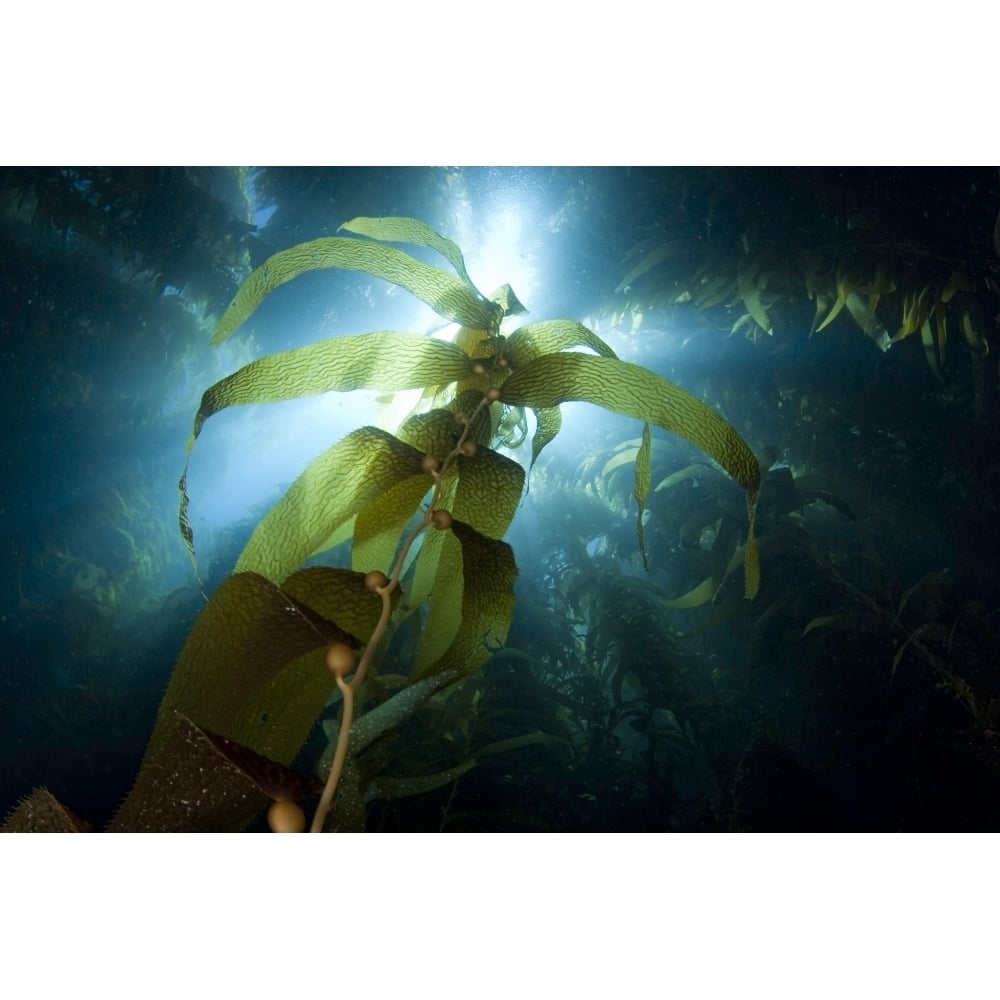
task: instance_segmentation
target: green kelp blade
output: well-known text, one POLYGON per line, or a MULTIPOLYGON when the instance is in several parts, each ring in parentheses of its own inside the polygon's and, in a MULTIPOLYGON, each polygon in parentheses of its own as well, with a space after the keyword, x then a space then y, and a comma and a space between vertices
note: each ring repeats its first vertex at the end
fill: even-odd
MULTIPOLYGON (((461 675, 456 671, 443 671, 417 682, 412 682, 376 707, 356 717, 351 727, 348 754, 349 760, 356 757, 391 730, 399 727, 417 711, 426 701, 440 690, 461 679, 461 675)), ((331 745, 321 758, 319 772, 324 773, 328 771, 339 732, 339 724, 331 720, 322 724, 331 745)))
MULTIPOLYGON (((326 646, 321 646, 292 660, 251 696, 236 715, 231 732, 232 738, 281 763, 290 764, 304 743, 315 721, 334 689, 333 677, 325 665, 326 646)), ((341 568, 317 566, 297 571, 283 582, 282 590, 327 619, 336 621, 352 635, 366 641, 374 631, 382 610, 381 599, 364 586, 364 574, 341 568)), ((391 596, 393 607, 399 601, 398 587, 391 596)))
POLYGON ((455 418, 455 414, 449 409, 438 408, 425 413, 415 414, 407 418, 400 426, 396 436, 422 453, 433 455, 442 463, 455 446, 461 434, 461 427, 455 418))
POLYGON ((345 231, 387 242, 397 242, 428 247, 437 251, 451 264, 459 276, 470 288, 476 290, 466 270, 463 254, 457 244, 443 236, 422 221, 408 217, 357 217, 342 224, 337 231, 345 231))
POLYGON ((938 362, 937 349, 935 344, 934 335, 930 322, 930 316, 925 317, 921 326, 921 338, 926 360, 933 374, 938 381, 943 383, 944 381, 938 362))
MULTIPOLYGON (((430 596, 437 582, 439 565, 444 548, 444 540, 449 537, 447 532, 427 529, 422 535, 419 549, 406 582, 406 596, 403 609, 404 617, 416 612, 430 596)), ((450 509, 454 491, 457 486, 457 476, 446 477, 446 491, 442 493, 441 506, 445 509, 450 509)), ((396 621, 401 620, 398 615, 396 621)))
MULTIPOLYGON (((348 391, 360 388, 393 391, 430 385, 451 383, 470 375, 472 362, 456 345, 413 334, 389 331, 378 331, 351 337, 333 338, 290 351, 267 356, 247 365, 208 388, 203 395, 187 445, 188 456, 208 417, 229 406, 291 399, 329 391, 348 391)), ((189 520, 189 501, 186 466, 178 482, 180 531, 197 574, 193 532, 189 520)))
MULTIPOLYGON (((460 426, 451 410, 437 409, 424 414, 415 415, 407 419, 399 429, 399 437, 422 453, 431 454, 441 462, 453 451, 460 434, 460 426)), ((423 534, 408 582, 405 604, 406 614, 412 614, 429 597, 438 575, 438 563, 447 533, 428 529, 423 534)), ((454 463, 443 476, 437 505, 450 512, 453 508, 458 485, 458 470, 454 463)))
POLYGON ((645 544, 643 518, 646 500, 651 483, 651 474, 650 461, 652 442, 648 423, 644 423, 643 428, 642 443, 637 453, 635 463, 635 476, 634 495, 637 501, 637 532, 639 548, 643 562, 644 567, 648 572, 648 558, 645 544))
POLYGON ((537 322, 520 327, 508 336, 503 345, 503 355, 512 370, 518 370, 541 356, 557 353, 571 347, 589 347, 599 355, 615 359, 616 353, 599 336, 583 324, 569 320, 560 319, 537 322))
POLYGON ((392 777, 378 776, 370 785, 366 792, 366 796, 372 799, 388 800, 420 795, 452 784, 477 765, 476 757, 469 757, 459 764, 449 769, 432 774, 409 777, 392 777))
POLYGON ((753 527, 760 484, 760 468, 753 451, 736 430, 713 409, 679 387, 645 368, 613 358, 571 353, 541 356, 510 376, 501 386, 501 400, 509 404, 537 407, 552 407, 571 400, 587 401, 619 413, 655 424, 686 439, 716 460, 746 491, 749 528, 745 550, 745 596, 752 599, 759 587, 759 562, 753 527))
POLYGON ((737 283, 737 293, 742 301, 748 313, 756 324, 768 334, 772 335, 772 324, 762 299, 762 295, 766 282, 767 273, 761 273, 761 261, 757 259, 739 268, 737 283))
POLYGON ((480 446, 472 458, 462 456, 457 459, 459 482, 451 511, 452 515, 487 537, 499 539, 506 533, 521 500, 525 476, 523 468, 516 462, 484 446, 480 446))
POLYGON ((728 555, 728 562, 720 570, 713 566, 713 574, 703 580, 684 594, 676 598, 663 600, 664 606, 672 609, 689 610, 699 607, 715 600, 725 581, 740 563, 740 553, 735 543, 735 537, 731 536, 731 544, 729 539, 725 539, 718 553, 713 546, 713 561, 717 566, 719 562, 718 557, 728 555))
MULTIPOLYGON (((518 463, 481 444, 472 457, 457 456, 452 467, 458 471, 459 482, 446 507, 452 515, 488 537, 501 538, 508 528, 521 498, 524 482, 524 470, 518 463)), ((407 419, 399 430, 399 438, 423 452, 431 454, 442 460, 453 450, 461 429, 451 410, 435 410, 407 419)), ((470 394, 469 406, 459 401, 468 410, 482 397, 479 392, 470 394)), ((486 424, 484 436, 489 429, 486 424)))
MULTIPOLYGON (((372 427, 363 427, 351 433, 310 463, 256 527, 236 564, 236 572, 252 571, 274 581, 283 580, 309 556, 320 550, 338 526, 398 483, 420 474, 424 454, 385 431, 372 427)), ((401 505, 409 501, 408 494, 397 497, 401 505)), ((428 489, 433 478, 425 473, 428 489)))
MULTIPOLYGON (((590 348, 599 355, 613 358, 617 355, 606 342, 586 326, 575 321, 560 319, 528 324, 517 329, 503 343, 502 354, 511 370, 516 370, 545 355, 558 353, 570 347, 581 346, 590 348)), ((558 434, 562 425, 562 416, 558 407, 539 408, 533 407, 536 423, 536 429, 532 439, 532 468, 542 451, 558 434)))
POLYGON ((841 612, 829 615, 815 617, 808 622, 799 636, 800 639, 804 638, 808 633, 817 628, 828 628, 826 627, 838 628, 847 623, 853 618, 853 612, 841 612))
POLYGON ((491 407, 491 416, 494 424, 492 439, 498 442, 501 446, 514 450, 520 447, 526 440, 528 433, 528 426, 524 408, 518 407, 504 407, 498 404, 491 407))
POLYGON ((984 335, 975 327, 970 311, 966 309, 963 311, 961 319, 961 327, 968 346, 977 354, 984 356, 988 354, 989 350, 989 344, 984 335))
POLYGON ((244 280, 214 331, 211 342, 214 346, 222 343, 249 318, 270 291, 312 269, 337 268, 363 271, 405 288, 445 319, 462 325, 489 329, 496 325, 501 309, 488 301, 460 279, 437 268, 429 266, 398 250, 375 242, 345 237, 325 237, 297 245, 274 254, 244 280))
POLYGON ((684 245, 679 241, 669 243, 662 243, 652 248, 632 266, 615 289, 615 294, 625 291, 637 279, 656 266, 672 257, 681 256, 684 252, 684 245))
POLYGON ((635 462, 643 439, 631 439, 627 442, 622 442, 616 447, 615 452, 606 462, 599 473, 600 478, 607 478, 612 472, 621 467, 635 462))
POLYGON ((718 588, 717 582, 710 575, 687 592, 677 598, 663 600, 663 604, 668 608, 675 609, 687 610, 702 606, 712 600, 718 588))
POLYGON ((712 309, 729 299, 735 299, 737 295, 737 285, 732 276, 720 275, 702 277, 694 282, 691 300, 693 306, 697 309, 705 311, 712 309))
POLYGON ((323 708, 336 689, 334 679, 324 662, 327 647, 323 646, 295 658, 251 697, 237 714, 232 725, 233 738, 282 763, 290 763, 302 748, 323 708))
POLYGON ((362 572, 381 570, 390 576, 396 555, 409 523, 419 511, 421 501, 428 492, 432 483, 427 475, 421 472, 389 487, 360 511, 356 519, 351 552, 352 568, 362 572))
POLYGON ((507 543, 481 535, 460 521, 454 520, 451 529, 461 546, 461 594, 460 625, 449 646, 439 659, 412 672, 410 680, 417 680, 446 671, 456 671, 466 676, 478 669, 492 653, 505 642, 513 615, 514 603, 514 584, 517 574, 513 551, 507 543))
POLYGON ((490 294, 489 299, 497 304, 502 308, 504 317, 516 315, 522 315, 528 312, 527 308, 520 302, 509 283, 505 283, 490 294))
POLYGON ((204 393, 194 423, 189 449, 208 417, 229 406, 280 401, 334 391, 365 389, 392 391, 452 383, 471 376, 473 363, 461 349, 453 344, 411 333, 388 331, 378 331, 358 335, 330 338, 295 349, 266 356, 250 363, 212 385, 204 393))
POLYGON ((428 675, 427 668, 441 659, 457 635, 462 622, 464 580, 462 547, 452 531, 442 531, 440 549, 437 554, 434 578, 429 595, 430 605, 413 659, 412 676, 416 678, 428 675))
POLYGON ((562 416, 559 407, 533 409, 536 420, 536 429, 532 439, 532 450, 531 465, 532 468, 544 447, 556 437, 562 425, 562 416))
POLYGON ((688 479, 696 479, 696 480, 714 470, 702 463, 692 463, 673 473, 658 483, 653 492, 657 492, 670 488, 678 483, 688 479))
MULTIPOLYGON (((349 633, 365 641, 375 629, 382 612, 382 599, 367 589, 364 583, 365 574, 342 568, 323 566, 314 566, 299 570, 287 578, 282 585, 282 590, 326 619, 335 622, 349 633)), ((394 606, 400 594, 395 590, 390 598, 394 606)))
MULTIPOLYGON (((265 755, 278 765, 288 765, 296 755, 334 685, 323 661, 326 645, 337 640, 358 648, 356 635, 369 636, 381 612, 381 600, 365 588, 361 573, 315 566, 292 575, 281 588, 254 574, 236 574, 223 582, 197 620, 175 668, 135 785, 114 821, 113 829, 231 829, 249 819, 262 805, 250 803, 248 813, 239 802, 257 793, 245 787, 245 778, 224 767, 215 776, 218 787, 209 795, 198 790, 208 781, 203 732, 193 741, 190 715, 212 731, 240 743, 246 752, 265 755), (174 789, 185 802, 164 802, 165 789, 174 789), (188 728, 178 733, 177 718, 186 718, 188 728), (338 618, 350 625, 350 632, 332 622, 338 618)), ((235 763, 261 785, 258 766, 243 753, 235 763)))
POLYGON ((869 306, 868 301, 856 292, 851 292, 846 299, 846 306, 853 319, 865 334, 885 353, 891 347, 892 341, 888 331, 878 318, 873 308, 869 306))

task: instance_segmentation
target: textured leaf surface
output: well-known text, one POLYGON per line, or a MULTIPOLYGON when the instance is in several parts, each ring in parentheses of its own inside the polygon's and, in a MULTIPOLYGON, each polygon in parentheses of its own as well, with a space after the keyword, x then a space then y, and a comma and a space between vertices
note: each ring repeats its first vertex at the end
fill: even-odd
POLYGON ((462 548, 455 535, 450 531, 443 531, 436 566, 436 570, 430 593, 430 607, 414 657, 412 676, 417 677, 426 676, 428 667, 442 657, 455 638, 460 628, 463 610, 463 589, 464 581, 462 548))
POLYGON ((362 575, 318 566, 292 575, 281 589, 259 575, 241 572, 224 580, 195 623, 172 674, 137 780, 111 828, 123 829, 229 829, 249 819, 264 803, 259 798, 260 776, 252 759, 236 761, 242 777, 216 761, 220 748, 205 745, 205 734, 193 731, 200 728, 240 743, 247 752, 265 755, 278 764, 288 764, 300 748, 334 684, 323 662, 324 647, 337 640, 356 648, 361 645, 354 632, 368 637, 380 613, 381 600, 364 588, 362 575), (247 773, 259 785, 256 792, 244 783, 247 773), (216 769, 217 785, 209 786, 208 770, 216 769), (336 617, 351 624, 351 632, 333 623, 336 617), (177 804, 166 801, 165 795, 179 796, 177 804))
POLYGON ((299 570, 286 579, 282 585, 282 590, 329 621, 333 621, 352 635, 365 639, 372 633, 381 615, 382 605, 381 599, 364 586, 364 574, 341 568, 315 566, 299 570))
MULTIPOLYGON (((420 681, 412 683, 375 708, 356 718, 351 728, 349 748, 349 757, 355 757, 386 733, 402 724, 430 697, 438 691, 459 679, 461 675, 456 671, 446 670, 420 681)), ((324 723, 330 741, 335 743, 337 734, 337 723, 328 726, 324 723)))
POLYGON ((408 524, 419 510, 420 503, 432 485, 431 477, 423 473, 405 479, 386 490, 362 510, 356 519, 351 554, 353 568, 361 572, 380 570, 389 575, 408 524))
POLYGON ((451 512, 456 517, 487 537, 501 538, 508 529, 521 498, 524 481, 524 470, 518 463, 488 448, 480 446, 472 458, 459 457, 458 462, 459 482, 451 512))
POLYGON ((648 560, 645 543, 643 517, 647 497, 651 483, 651 455, 652 441, 648 423, 644 423, 643 428, 642 443, 636 455, 635 466, 635 479, 634 494, 637 501, 637 532, 639 548, 644 567, 648 570, 648 560))
POLYGON ((415 334, 389 331, 377 331, 360 335, 327 339, 289 351, 269 355, 248 364, 209 387, 203 395, 194 425, 192 441, 197 437, 206 419, 226 407, 243 404, 279 401, 333 391, 349 391, 363 388, 391 391, 450 383, 468 377, 472 370, 469 357, 456 345, 415 334))
POLYGON ((535 408, 536 429, 532 439, 532 452, 531 465, 533 466, 544 447, 556 437, 562 426, 562 418, 560 409, 556 406, 547 408, 535 408))
POLYGON ((230 737, 235 716, 253 696, 290 662, 311 650, 339 640, 358 648, 359 640, 263 577, 250 573, 237 573, 223 581, 197 619, 174 669, 164 697, 143 766, 154 756, 163 733, 177 711, 219 734, 230 737))
POLYGON ((502 386, 502 400, 510 404, 537 407, 552 407, 571 400, 588 401, 622 414, 653 423, 688 440, 715 459, 746 490, 749 527, 745 556, 745 590, 747 598, 755 595, 759 584, 759 567, 753 524, 760 484, 760 469, 754 453, 734 428, 713 409, 679 387, 642 367, 612 358, 571 353, 540 357, 512 375, 502 386))
POLYGON ((504 344, 503 353, 514 371, 539 357, 560 352, 570 347, 579 346, 591 347, 598 355, 614 358, 616 354, 599 336, 583 324, 568 320, 550 320, 524 325, 509 335, 504 344))
MULTIPOLYGON (((412 575, 409 580, 405 602, 406 615, 416 610, 430 595, 437 579, 440 558, 444 548, 445 539, 449 537, 447 532, 435 530, 427 530, 422 534, 419 552, 414 562, 412 575)), ((442 495, 442 507, 450 508, 454 493, 450 491, 442 495)), ((453 488, 457 485, 457 480, 453 476, 449 485, 453 488)))
MULTIPOLYGON (((231 734, 233 738, 278 761, 286 763, 292 761, 307 738, 313 724, 335 687, 333 679, 325 664, 325 645, 292 660, 266 684, 249 697, 235 718, 231 734)), ((309 567, 294 574, 283 583, 283 591, 329 620, 336 621, 351 634, 365 640, 373 633, 381 612, 381 599, 364 587, 364 574, 331 567, 309 567)), ((399 599, 397 589, 392 596, 393 604, 399 599)))
POLYGON ((40 787, 35 789, 18 803, 0 827, 0 833, 56 833, 93 832, 93 827, 58 800, 47 788, 40 787))
POLYGON ((454 242, 441 235, 425 223, 417 219, 406 217, 357 217, 341 225, 339 229, 383 241, 409 243, 415 245, 430 247, 440 253, 454 268, 461 279, 472 288, 475 287, 468 275, 461 250, 454 242))
POLYGON ((505 283, 490 294, 489 299, 497 304, 502 308, 504 316, 519 315, 529 312, 517 297, 509 283, 505 283))
POLYGON ((316 783, 300 777, 282 765, 201 727, 180 713, 175 713, 171 719, 157 758, 143 767, 136 785, 110 825, 109 832, 233 832, 243 827, 259 812, 278 797, 294 801, 317 791, 316 783))
POLYGON ((439 660, 411 674, 414 680, 444 671, 454 670, 466 675, 478 669, 488 658, 493 650, 504 643, 512 620, 514 604, 514 583, 517 573, 513 551, 507 543, 485 537, 460 521, 454 520, 452 530, 461 545, 462 587, 461 624, 450 646, 439 660))
POLYGON ((220 344, 243 324, 271 290, 312 269, 339 268, 364 271, 405 288, 447 320, 469 326, 489 328, 494 325, 500 311, 496 305, 485 300, 460 279, 441 270, 424 264, 398 250, 370 241, 340 237, 325 237, 297 245, 274 254, 244 280, 213 333, 212 344, 220 344))
MULTIPOLYGON (((485 446, 480 446, 472 458, 458 457, 453 467, 458 473, 458 486, 445 506, 453 515, 489 537, 501 538, 509 526, 521 497, 525 472, 518 463, 485 446)), ((449 410, 436 410, 408 419, 400 429, 399 437, 419 450, 442 459, 453 449, 460 434, 460 427, 449 410)))
POLYGON ((441 462, 453 450, 462 430, 450 410, 436 409, 427 413, 414 415, 406 420, 399 429, 398 437, 422 453, 434 456, 441 462))
POLYGON ((347 436, 312 462, 256 527, 237 563, 236 571, 251 571, 276 581, 283 579, 323 545, 338 526, 399 482, 420 474, 423 454, 392 435, 373 427, 363 427, 347 436))
POLYGON ((324 706, 336 689, 335 681, 325 664, 326 646, 321 646, 290 661, 266 683, 251 695, 235 715, 230 731, 233 739, 253 747, 262 754, 282 763, 290 763, 302 747, 324 706))

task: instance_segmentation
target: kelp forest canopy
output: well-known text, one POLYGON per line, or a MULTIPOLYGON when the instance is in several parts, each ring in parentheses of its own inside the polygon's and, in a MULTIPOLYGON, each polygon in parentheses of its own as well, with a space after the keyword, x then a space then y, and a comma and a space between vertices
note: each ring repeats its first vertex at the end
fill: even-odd
POLYGON ((344 687, 322 668, 328 643, 363 653, 382 606, 364 574, 390 568, 402 539, 421 516, 426 529, 400 567, 401 587, 383 600, 391 623, 358 696, 343 779, 328 829, 523 830, 995 829, 1000 821, 999 639, 1000 175, 992 168, 225 169, 13 168, 0 171, 5 402, 18 433, 8 454, 5 591, 1 806, 11 828, 262 829, 268 802, 314 802, 334 756, 344 687), (269 494, 219 518, 219 484, 251 476, 273 450, 316 440, 293 474, 273 474, 269 494), (343 426, 263 412, 299 396, 347 396, 371 391, 374 415, 343 426), (186 794, 205 770, 217 777, 210 795, 186 794))
MULTIPOLYGON (((753 173, 725 172, 723 185, 700 203, 707 211, 694 241, 690 228, 665 226, 662 235, 651 236, 630 250, 631 264, 615 291, 636 296, 646 307, 686 303, 703 312, 725 303, 737 307, 730 330, 753 340, 775 334, 775 324, 789 326, 791 307, 807 302, 815 307, 807 329, 810 337, 831 325, 845 308, 853 323, 882 351, 919 332, 929 367, 940 382, 949 349, 949 333, 978 355, 986 356, 992 320, 990 297, 997 295, 997 260, 1000 249, 1000 218, 993 207, 995 179, 984 174, 977 185, 970 175, 961 194, 941 189, 936 210, 926 209, 928 193, 948 172, 916 171, 910 176, 927 188, 907 183, 907 173, 885 170, 860 170, 822 173, 789 170, 772 175, 770 186, 753 186, 753 173)), ((983 407, 981 374, 977 381, 977 407, 983 407)))

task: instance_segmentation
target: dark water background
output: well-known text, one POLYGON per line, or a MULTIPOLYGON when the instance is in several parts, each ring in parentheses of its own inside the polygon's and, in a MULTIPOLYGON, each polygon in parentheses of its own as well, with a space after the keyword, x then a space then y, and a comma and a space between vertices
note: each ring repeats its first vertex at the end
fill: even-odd
MULTIPOLYGON (((200 392, 247 359, 323 337, 381 328, 427 329, 428 317, 382 283, 359 275, 307 274, 274 294, 232 344, 213 350, 209 332, 248 269, 283 247, 327 234, 355 215, 415 215, 461 244, 480 287, 493 288, 478 247, 500 254, 532 319, 568 317, 591 323, 625 359, 640 362, 718 407, 759 453, 771 445, 778 464, 761 497, 762 594, 750 605, 722 587, 713 605, 683 611, 663 605, 701 580, 732 501, 691 482, 651 495, 647 523, 649 570, 638 560, 630 475, 601 474, 620 442, 638 436, 640 425, 585 406, 567 406, 566 429, 538 466, 509 537, 519 561, 518 608, 508 643, 480 676, 472 746, 537 730, 553 740, 487 759, 459 781, 421 797, 372 803, 370 830, 996 829, 1000 687, 996 317, 1000 307, 995 229, 1000 193, 995 170, 341 169, 13 169, 0 170, 0 396, 6 426, 0 516, 0 813, 41 784, 99 828, 129 790, 173 663, 203 602, 177 529, 177 481, 200 392), (805 294, 777 296, 773 334, 733 327, 743 310, 731 298, 701 312, 678 300, 685 286, 757 256, 801 279, 807 255, 824 247, 838 261, 887 260, 899 290, 962 267, 970 276, 969 309, 990 353, 971 349, 953 316, 938 379, 915 334, 881 353, 844 312, 829 328, 808 337, 815 307, 805 294), (677 247, 619 292, 628 270, 652 248, 677 247), (707 499, 719 509, 691 534, 707 499)), ((207 589, 226 577, 255 521, 308 460, 356 423, 353 404, 326 399, 323 411, 250 407, 213 417, 192 459, 192 517, 207 589)), ((392 764, 399 773, 440 770, 456 761, 418 724, 401 735, 392 764)), ((685 443, 656 432, 653 484, 700 456, 685 443)), ((898 302, 878 310, 894 334, 898 302)))

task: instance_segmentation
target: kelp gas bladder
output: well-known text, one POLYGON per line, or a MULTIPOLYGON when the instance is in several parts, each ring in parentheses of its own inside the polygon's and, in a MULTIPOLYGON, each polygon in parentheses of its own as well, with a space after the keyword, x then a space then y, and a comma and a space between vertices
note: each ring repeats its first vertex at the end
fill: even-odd
MULTIPOLYGON (((505 642, 513 613, 514 553, 502 540, 522 495, 525 469, 491 447, 525 426, 524 407, 535 413, 531 463, 561 429, 560 403, 584 400, 645 422, 635 467, 640 549, 644 549, 641 514, 650 478, 650 422, 681 436, 714 458, 745 489, 749 525, 744 550, 744 596, 757 593, 759 572, 753 526, 761 473, 752 449, 716 411, 644 367, 621 361, 593 331, 570 319, 529 323, 501 336, 503 320, 525 311, 508 285, 486 297, 470 282, 459 247, 421 222, 406 218, 355 218, 340 228, 352 235, 322 238, 279 252, 246 277, 211 338, 216 345, 235 333, 271 290, 313 268, 344 268, 364 271, 403 287, 459 328, 451 342, 412 333, 383 331, 333 338, 255 360, 205 390, 186 449, 189 455, 207 419, 224 408, 333 391, 423 389, 422 405, 393 434, 368 425, 348 434, 313 461, 255 528, 230 577, 218 588, 196 623, 175 667, 136 784, 110 828, 139 830, 239 828, 271 801, 271 828, 302 829, 306 819, 294 801, 319 789, 288 769, 337 684, 344 698, 336 750, 313 830, 364 826, 359 773, 341 785, 330 817, 326 816, 338 781, 361 751, 411 714, 434 692, 476 670, 505 642), (355 699, 370 662, 396 625, 427 602, 427 608, 408 676, 370 678, 380 706, 355 718, 355 699), (352 569, 300 568, 303 561, 351 537, 352 569), (387 244, 396 242, 430 247, 442 254, 455 273, 430 266, 387 244), (400 541, 425 502, 424 510, 400 548, 400 541)), ((185 470, 180 480, 180 530, 195 561, 185 470)))

